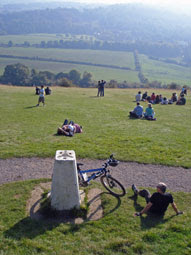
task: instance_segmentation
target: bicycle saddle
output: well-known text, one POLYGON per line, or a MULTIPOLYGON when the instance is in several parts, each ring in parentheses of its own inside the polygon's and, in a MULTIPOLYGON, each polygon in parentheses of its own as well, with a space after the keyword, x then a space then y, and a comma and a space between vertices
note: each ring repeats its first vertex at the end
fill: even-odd
POLYGON ((82 163, 77 163, 77 166, 81 166, 85 164, 82 163))
POLYGON ((114 167, 118 165, 119 161, 114 159, 112 159, 112 160, 108 162, 110 166, 114 167))

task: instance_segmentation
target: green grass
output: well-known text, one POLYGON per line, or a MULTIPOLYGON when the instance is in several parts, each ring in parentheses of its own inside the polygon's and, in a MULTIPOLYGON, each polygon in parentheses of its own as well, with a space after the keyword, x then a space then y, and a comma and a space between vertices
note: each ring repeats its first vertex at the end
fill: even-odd
POLYGON ((152 60, 147 57, 148 56, 143 55, 139 55, 140 62, 142 69, 142 71, 145 76, 145 77, 149 79, 149 81, 153 81, 155 80, 160 81, 164 84, 168 84, 172 82, 175 82, 181 85, 191 85, 191 71, 190 67, 184 67, 172 64, 165 63, 161 61, 152 60))
POLYGON ((132 68, 133 69, 135 68, 133 54, 129 52, 107 51, 97 50, 93 50, 71 49, 56 49, 30 48, 13 47, 9 48, 0 48, 0 54, 17 56, 21 56, 34 57, 36 56, 44 58, 51 58, 61 60, 75 61, 90 62, 94 64, 99 64, 114 65, 132 68))
POLYGON ((74 69, 77 70, 83 75, 84 71, 87 71, 92 73, 93 74, 93 78, 94 80, 98 80, 103 79, 107 81, 114 80, 121 81, 121 82, 126 80, 126 81, 131 83, 135 82, 139 82, 139 80, 137 76, 138 72, 134 71, 115 69, 106 68, 83 65, 61 63, 57 63, 48 61, 47 62, 43 61, 35 61, 19 59, 1 58, 0 59, 0 75, 2 75, 4 71, 5 66, 7 65, 19 63, 23 64, 27 66, 32 69, 33 68, 34 68, 40 71, 50 71, 56 73, 62 72, 66 72, 66 73, 74 69))
MULTIPOLYGON (((43 181, 37 180, 31 181, 11 183, 0 186, 0 250, 2 255, 15 255, 38 254, 55 255, 60 254, 68 255, 77 254, 82 255, 105 254, 103 255, 142 254, 146 255, 155 254, 160 255, 171 254, 182 255, 191 253, 191 205, 191 200, 190 193, 172 193, 179 208, 184 211, 184 214, 177 217, 171 207, 167 211, 163 219, 154 218, 150 216, 136 217, 133 216, 134 212, 142 209, 145 204, 144 199, 139 197, 137 201, 132 200, 132 191, 128 190, 127 195, 119 200, 107 193, 103 193, 101 198, 104 212, 104 217, 98 221, 92 222, 86 222, 80 225, 45 222, 38 222, 30 219, 26 211, 26 200, 30 197, 30 193, 34 186, 43 181)), ((92 186, 97 186, 100 184, 95 184, 92 186)))
MULTIPOLYGON (((28 48, 13 47, 9 48, 0 48, 0 54, 17 56, 21 56, 34 57, 36 56, 44 58, 49 58, 68 61, 75 61, 90 62, 94 64, 98 64, 113 65, 124 67, 128 67, 134 70, 134 61, 133 54, 129 52, 100 51, 90 50, 83 50, 61 49, 50 49, 28 48)), ((101 78, 107 80, 113 79, 121 82, 125 80, 129 82, 138 82, 139 80, 137 76, 138 73, 135 71, 122 70, 118 69, 114 69, 92 66, 77 64, 56 63, 49 61, 45 62, 40 61, 17 59, 5 58, 1 58, 0 65, 0 73, 3 74, 5 66, 9 64, 20 63, 24 64, 31 68, 35 68, 39 70, 46 70, 51 71, 56 73, 61 72, 68 72, 73 69, 75 69, 82 73, 85 71, 92 72, 94 80, 99 80, 101 76, 101 78)))
MULTIPOLYGON (((63 88, 52 88, 53 92, 51 96, 46 96, 46 107, 33 107, 37 104, 38 97, 34 94, 35 88, 0 86, 0 113, 1 117, 0 128, 0 158, 19 157, 30 157, 34 156, 43 157, 54 157, 56 150, 74 150, 78 158, 106 159, 113 152, 119 160, 189 167, 191 167, 191 133, 190 128, 191 124, 190 111, 191 102, 188 95, 186 106, 166 105, 154 105, 157 121, 133 120, 128 118, 129 111, 135 107, 134 97, 138 90, 131 89, 105 89, 105 98, 96 98, 97 89, 63 88), (54 136, 58 127, 62 124, 65 118, 70 119, 82 125, 84 132, 73 137, 54 136)), ((166 90, 155 90, 156 93, 160 93, 169 98, 173 91, 166 90)), ((148 104, 143 103, 144 109, 148 104)), ((150 90, 149 94, 154 91, 150 90)))

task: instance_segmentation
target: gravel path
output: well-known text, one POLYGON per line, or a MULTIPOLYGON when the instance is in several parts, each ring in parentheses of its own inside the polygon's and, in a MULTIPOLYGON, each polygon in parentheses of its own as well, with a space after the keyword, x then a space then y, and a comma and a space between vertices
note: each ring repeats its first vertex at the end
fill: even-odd
MULTIPOLYGON (((134 182, 137 186, 146 187, 156 187, 156 184, 160 181, 165 182, 167 185, 169 190, 174 191, 180 191, 191 192, 191 169, 186 169, 179 167, 170 167, 158 165, 144 164, 140 164, 132 162, 121 162, 118 166, 112 169, 112 176, 115 177, 127 188, 131 186, 134 182)), ((16 181, 32 179, 47 178, 51 178, 54 162, 54 158, 48 158, 44 159, 40 158, 13 158, 4 160, 0 159, 0 184, 16 181)), ((77 161, 83 163, 84 163, 84 169, 100 167, 104 161, 96 160, 83 159, 77 161)))

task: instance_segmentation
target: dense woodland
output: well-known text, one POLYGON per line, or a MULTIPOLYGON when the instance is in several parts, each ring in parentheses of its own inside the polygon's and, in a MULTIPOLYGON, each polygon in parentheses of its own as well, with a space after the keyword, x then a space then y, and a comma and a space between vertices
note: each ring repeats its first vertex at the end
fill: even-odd
POLYGON ((4 13, 0 13, 0 33, 5 34, 41 33, 61 33, 84 34, 94 34, 103 40, 113 40, 117 41, 130 40, 155 41, 155 42, 162 41, 170 42, 179 41, 189 41, 191 37, 191 18, 186 16, 179 15, 142 5, 136 4, 131 4, 127 5, 116 5, 91 9, 86 9, 80 10, 73 8, 62 8, 38 10, 4 13))

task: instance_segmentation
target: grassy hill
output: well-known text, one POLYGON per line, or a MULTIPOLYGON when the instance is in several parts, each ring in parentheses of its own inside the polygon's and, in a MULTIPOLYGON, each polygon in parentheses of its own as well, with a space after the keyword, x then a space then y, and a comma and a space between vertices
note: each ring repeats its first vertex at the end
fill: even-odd
POLYGON ((164 84, 168 84, 172 82, 174 82, 182 85, 186 85, 190 86, 191 84, 191 76, 190 67, 185 67, 173 64, 165 63, 164 62, 150 59, 145 55, 140 54, 139 56, 140 62, 142 69, 142 71, 145 76, 145 77, 149 79, 149 81, 153 81, 155 80, 160 81, 164 84))
MULTIPOLYGON (((31 68, 35 68, 43 71, 47 70, 55 73, 60 72, 68 72, 74 68, 82 73, 85 71, 92 72, 94 80, 104 79, 108 81, 113 79, 119 82, 127 81, 128 83, 139 82, 138 73, 135 69, 134 57, 132 52, 122 51, 75 49, 38 48, 12 47, 5 48, 0 46, 0 55, 6 55, 35 58, 33 60, 10 58, 0 58, 0 75, 3 74, 5 66, 9 64, 20 63, 27 65, 31 68), (40 61, 35 57, 44 58, 51 58, 57 60, 68 61, 85 62, 87 65, 76 63, 58 63, 50 61, 40 61), (89 65, 87 63, 117 66, 120 67, 130 68, 130 70, 123 70, 89 65)), ((191 77, 190 68, 155 60, 150 59, 145 55, 139 53, 139 60, 143 75, 151 82, 155 80, 160 81, 164 84, 168 84, 174 82, 183 85, 191 86, 191 77)), ((63 34, 58 35, 54 34, 33 34, 29 35, 14 35, 0 36, 0 43, 7 43, 11 40, 15 43, 23 43, 27 41, 32 44, 35 43, 39 43, 42 41, 66 40, 75 39, 72 37, 67 37, 63 34)), ((89 36, 81 36, 85 39, 90 40, 89 36)), ((80 40, 80 36, 75 36, 76 40, 80 40)), ((91 40, 95 40, 92 36, 91 40)))
POLYGON ((150 254, 154 255, 175 254, 179 255, 191 253, 191 240, 190 228, 191 230, 190 209, 191 199, 189 193, 172 193, 180 209, 184 211, 184 215, 174 216, 174 212, 169 208, 163 219, 149 216, 137 217, 133 216, 134 212, 141 210, 145 204, 142 198, 138 198, 136 203, 132 198, 132 191, 128 190, 127 195, 121 199, 117 199, 107 193, 103 193, 101 198, 104 212, 104 217, 98 221, 86 222, 80 225, 42 221, 39 222, 31 219, 26 211, 26 205, 27 201, 30 197, 30 193, 38 183, 42 182, 42 180, 35 180, 37 181, 18 182, 0 186, 0 199, 1 207, 0 214, 1 218, 0 233, 0 248, 1 254, 17 255, 36 254, 48 255, 57 254, 71 255, 75 254, 84 255, 102 254, 106 255, 139 254, 150 254))
MULTIPOLYGON (((35 94, 35 88, 0 86, 0 98, 1 102, 0 113, 1 117, 0 128, 0 158, 17 157, 29 157, 34 156, 45 157, 54 156, 56 150, 61 149, 75 150, 77 157, 105 159, 113 152, 119 160, 170 165, 177 165, 187 167, 191 167, 191 132, 189 128, 191 124, 190 113, 190 108, 191 102, 188 94, 187 103, 185 106, 167 105, 154 105, 157 121, 152 122, 144 120, 133 120, 128 118, 129 112, 136 106, 134 101, 137 90, 131 89, 105 89, 105 98, 97 98, 97 89, 63 88, 52 87, 52 95, 46 97, 46 106, 34 107, 37 103, 38 98, 35 94), (75 121, 83 126, 84 134, 76 134, 73 138, 56 136, 55 135, 58 126, 63 123, 65 118, 75 121)), ((174 91, 166 90, 155 90, 155 93, 165 95, 168 99, 174 91)), ((144 110, 148 104, 143 103, 144 110)), ((151 94, 153 90, 147 92, 151 94)))

